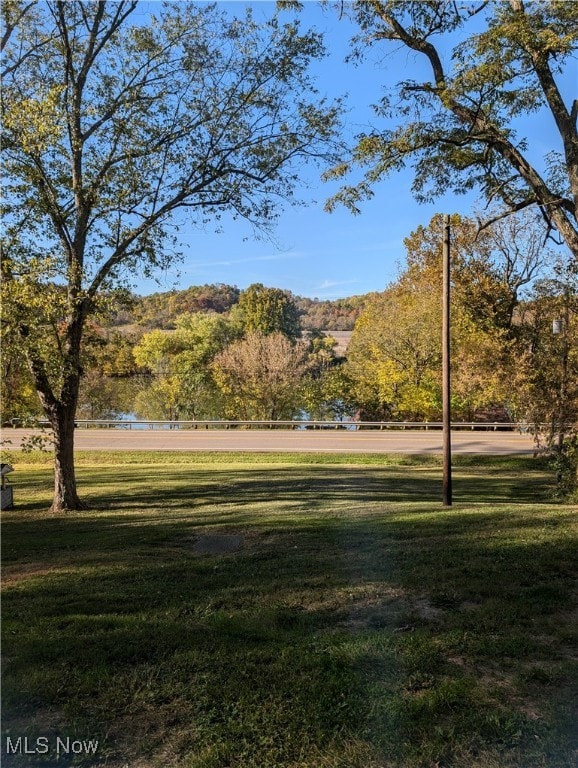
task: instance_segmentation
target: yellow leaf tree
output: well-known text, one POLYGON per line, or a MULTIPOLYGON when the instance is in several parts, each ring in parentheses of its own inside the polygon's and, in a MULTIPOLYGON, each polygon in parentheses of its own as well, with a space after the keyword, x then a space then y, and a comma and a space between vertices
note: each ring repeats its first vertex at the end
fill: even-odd
POLYGON ((275 15, 259 24, 245 7, 235 16, 215 5, 186 2, 151 5, 149 18, 136 0, 91 3, 75 0, 32 3, 9 0, 3 3, 2 76, 3 245, 2 249, 3 319, 18 342, 54 436, 55 477, 53 511, 80 508, 74 465, 74 425, 82 373, 81 352, 85 325, 103 293, 131 284, 135 276, 152 275, 179 257, 176 225, 206 226, 226 213, 247 219, 258 228, 271 226, 280 202, 292 199, 297 178, 295 163, 337 157, 335 140, 339 108, 319 98, 307 70, 311 60, 324 55, 318 34, 300 30, 297 22, 284 24, 275 15))

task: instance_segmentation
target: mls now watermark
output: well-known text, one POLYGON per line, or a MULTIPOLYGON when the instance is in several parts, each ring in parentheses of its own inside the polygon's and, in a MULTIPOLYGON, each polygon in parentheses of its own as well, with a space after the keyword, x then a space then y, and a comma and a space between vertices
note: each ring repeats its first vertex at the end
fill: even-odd
POLYGON ((45 755, 50 754, 58 757, 66 755, 92 755, 96 754, 99 744, 98 740, 85 740, 73 739, 69 737, 38 737, 34 739, 27 737, 13 737, 7 736, 5 744, 5 750, 7 755, 45 755))

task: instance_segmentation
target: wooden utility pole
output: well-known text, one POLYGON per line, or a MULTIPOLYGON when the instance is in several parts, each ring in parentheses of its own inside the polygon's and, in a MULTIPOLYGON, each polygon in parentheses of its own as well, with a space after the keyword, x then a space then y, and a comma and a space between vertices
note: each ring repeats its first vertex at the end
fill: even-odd
POLYGON ((553 323, 553 333, 561 336, 561 369, 559 393, 558 420, 558 429, 557 446, 559 453, 563 450, 566 431, 567 412, 568 365, 569 351, 568 336, 570 316, 569 311, 570 297, 569 286, 566 284, 564 292, 564 313, 563 317, 553 323))
POLYGON ((451 396, 450 373, 450 216, 445 214, 444 219, 443 250, 442 267, 443 271, 442 324, 442 399, 443 415, 442 419, 443 425, 442 445, 443 459, 443 505, 449 508, 452 504, 451 444, 451 396))

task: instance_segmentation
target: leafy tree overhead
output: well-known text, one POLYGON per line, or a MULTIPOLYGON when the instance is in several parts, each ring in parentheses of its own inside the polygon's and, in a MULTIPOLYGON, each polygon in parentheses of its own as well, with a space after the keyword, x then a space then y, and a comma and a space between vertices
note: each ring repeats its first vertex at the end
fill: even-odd
POLYGON ((497 217, 537 204, 550 229, 555 230, 578 260, 578 101, 575 96, 578 37, 578 4, 564 0, 525 2, 521 0, 457 3, 452 0, 362 0, 345 6, 360 26, 354 54, 362 58, 369 47, 378 47, 382 52, 405 57, 409 50, 425 65, 427 75, 402 81, 376 105, 377 115, 388 125, 360 135, 351 159, 335 166, 332 177, 344 177, 355 164, 368 168, 365 177, 359 184, 346 186, 327 204, 330 209, 339 201, 358 212, 359 201, 372 194, 372 185, 383 177, 411 164, 414 171, 413 192, 420 202, 452 190, 457 194, 477 187, 488 202, 499 202, 504 208, 497 217), (519 127, 523 116, 533 115, 544 109, 553 120, 552 143, 540 159, 540 146, 531 146, 519 127), (569 99, 565 93, 564 76, 570 79, 569 99))
MULTIPOLYGON (((514 312, 525 292, 541 272, 549 254, 543 246, 543 226, 538 216, 527 211, 495 223, 479 234, 474 220, 456 215, 451 216, 452 236, 452 281, 454 285, 454 301, 463 306, 475 323, 487 327, 496 326, 508 331, 512 330, 514 312)), ((440 253, 443 218, 440 214, 434 216, 427 226, 420 226, 404 240, 408 268, 404 280, 411 281, 413 273, 431 272, 441 292, 440 253)))
POLYGON ((276 17, 258 24, 248 8, 243 18, 235 18, 216 5, 183 2, 147 6, 149 18, 136 0, 91 3, 78 0, 25 3, 14 0, 1 4, 4 21, 2 75, 4 242, 2 252, 4 319, 16 334, 55 437, 54 511, 79 508, 73 452, 74 421, 82 372, 81 351, 84 328, 102 293, 138 274, 152 274, 175 259, 175 226, 185 221, 207 225, 225 211, 265 228, 272 223, 278 202, 292 198, 299 164, 332 153, 339 106, 326 104, 316 93, 307 71, 310 61, 324 54, 318 34, 301 31, 296 23, 282 25, 276 17))

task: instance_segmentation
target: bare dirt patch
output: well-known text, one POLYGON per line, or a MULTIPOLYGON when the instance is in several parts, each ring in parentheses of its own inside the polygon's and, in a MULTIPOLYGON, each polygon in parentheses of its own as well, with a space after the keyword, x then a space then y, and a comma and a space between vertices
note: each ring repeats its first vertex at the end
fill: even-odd
POLYGON ((2 569, 2 587, 5 588, 13 586, 24 580, 31 578, 41 578, 56 572, 63 572, 62 568, 51 564, 33 563, 27 563, 15 565, 4 565, 2 569))

